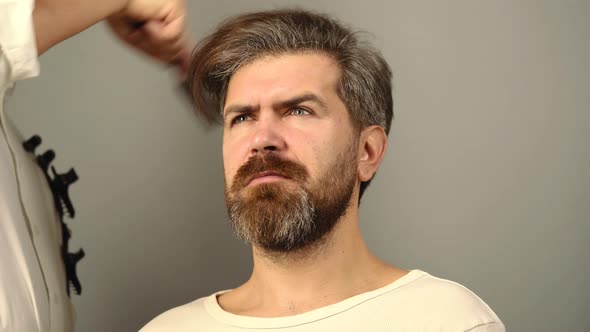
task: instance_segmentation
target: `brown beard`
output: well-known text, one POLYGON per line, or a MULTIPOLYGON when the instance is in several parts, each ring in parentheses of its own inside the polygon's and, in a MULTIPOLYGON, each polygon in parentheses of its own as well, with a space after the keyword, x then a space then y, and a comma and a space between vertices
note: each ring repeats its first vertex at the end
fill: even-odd
POLYGON ((239 169, 229 191, 226 184, 226 205, 232 226, 238 237, 247 242, 257 246, 270 253, 283 253, 295 251, 320 243, 331 231, 348 208, 357 179, 357 164, 355 156, 356 147, 339 155, 337 159, 325 172, 313 187, 309 183, 309 174, 304 165, 281 158, 276 153, 270 152, 262 156, 253 156, 239 169), (263 171, 273 171, 288 179, 276 182, 259 184, 253 187, 246 188, 249 180, 252 176, 263 171))

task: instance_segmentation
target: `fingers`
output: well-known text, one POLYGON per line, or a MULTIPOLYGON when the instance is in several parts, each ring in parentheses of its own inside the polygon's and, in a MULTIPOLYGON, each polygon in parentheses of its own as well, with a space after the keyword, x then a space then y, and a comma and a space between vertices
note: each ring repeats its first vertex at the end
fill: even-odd
POLYGON ((136 21, 159 20, 165 21, 185 11, 184 1, 176 0, 129 0, 126 7, 123 10, 123 14, 127 17, 136 21))
POLYGON ((150 21, 145 24, 142 28, 146 38, 153 44, 163 45, 171 47, 175 47, 176 46, 183 41, 184 36, 185 36, 183 19, 179 19, 169 23, 158 21, 150 21))
POLYGON ((159 42, 163 44, 169 43, 173 43, 177 41, 184 35, 185 25, 185 19, 184 15, 177 17, 170 21, 163 21, 151 20, 146 23, 142 28, 147 34, 154 42, 159 42))
POLYGON ((127 39, 136 46, 143 51, 166 63, 173 61, 183 56, 187 51, 190 52, 189 44, 187 42, 184 31, 180 29, 180 25, 176 27, 169 27, 169 24, 161 22, 150 21, 143 26, 139 32, 135 35, 131 34, 127 39))
POLYGON ((186 15, 185 11, 184 0, 131 0, 125 10, 110 17, 107 21, 111 28, 118 37, 131 46, 141 51, 145 54, 159 61, 167 64, 174 62, 179 64, 184 72, 188 67, 187 63, 190 59, 191 46, 188 41, 185 20, 186 15))

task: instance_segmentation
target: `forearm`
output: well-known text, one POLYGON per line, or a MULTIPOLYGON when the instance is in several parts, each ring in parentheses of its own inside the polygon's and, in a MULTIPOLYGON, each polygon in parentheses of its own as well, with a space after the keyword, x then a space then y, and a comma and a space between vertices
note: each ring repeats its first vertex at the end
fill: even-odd
POLYGON ((122 10, 126 5, 129 0, 36 0, 33 15, 33 21, 36 38, 38 53, 40 55, 56 44, 80 32, 113 14, 122 10))

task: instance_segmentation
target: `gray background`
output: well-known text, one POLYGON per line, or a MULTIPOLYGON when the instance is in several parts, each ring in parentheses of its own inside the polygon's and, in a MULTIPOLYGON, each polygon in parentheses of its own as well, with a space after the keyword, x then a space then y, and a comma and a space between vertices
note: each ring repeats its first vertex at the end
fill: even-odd
MULTIPOLYGON (((247 10, 296 5, 328 12, 359 29, 369 31, 394 70, 396 116, 390 138, 390 150, 361 207, 361 226, 370 247, 383 259, 405 268, 419 268, 466 285, 486 301, 512 331, 587 331, 590 325, 590 291, 585 283, 590 272, 587 256, 590 251, 590 1, 348 1, 215 1, 189 1, 191 30, 200 38, 224 17, 247 10)), ((84 286, 83 296, 75 298, 79 332, 135 331, 162 311, 216 291, 237 286, 249 276, 251 260, 248 248, 234 239, 226 220, 223 199, 223 178, 220 129, 206 129, 191 115, 189 107, 174 86, 173 74, 115 42, 101 24, 49 51, 42 59, 42 77, 21 83, 6 108, 24 135, 42 134, 45 148, 56 148, 58 169, 75 166, 82 179, 71 190, 79 215, 70 223, 74 234, 73 247, 83 246, 87 253, 78 270, 84 286)))

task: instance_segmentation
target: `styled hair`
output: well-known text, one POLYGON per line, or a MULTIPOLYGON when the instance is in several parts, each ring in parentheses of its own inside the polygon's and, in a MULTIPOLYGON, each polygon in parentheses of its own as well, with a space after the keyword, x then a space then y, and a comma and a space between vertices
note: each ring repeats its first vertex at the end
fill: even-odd
MULTIPOLYGON (((332 58, 340 66, 341 74, 337 88, 337 93, 349 111, 353 126, 358 131, 372 125, 380 125, 388 135, 393 117, 392 73, 390 68, 380 52, 370 46, 362 37, 360 33, 352 31, 328 16, 299 9, 284 9, 243 14, 228 19, 220 24, 217 30, 199 42, 193 53, 193 59, 189 71, 188 82, 198 112, 211 122, 220 121, 230 78, 237 70, 265 56, 278 56, 286 54, 311 53, 322 53, 332 58)), ((361 183, 359 200, 370 181, 361 183)))

